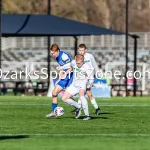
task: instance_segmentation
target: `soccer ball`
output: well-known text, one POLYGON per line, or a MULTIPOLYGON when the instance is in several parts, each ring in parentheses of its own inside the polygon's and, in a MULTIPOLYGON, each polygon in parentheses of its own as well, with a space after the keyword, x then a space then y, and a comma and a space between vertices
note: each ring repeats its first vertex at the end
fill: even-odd
POLYGON ((57 115, 55 116, 62 116, 64 113, 64 109, 61 107, 57 107, 54 109, 54 113, 57 115))

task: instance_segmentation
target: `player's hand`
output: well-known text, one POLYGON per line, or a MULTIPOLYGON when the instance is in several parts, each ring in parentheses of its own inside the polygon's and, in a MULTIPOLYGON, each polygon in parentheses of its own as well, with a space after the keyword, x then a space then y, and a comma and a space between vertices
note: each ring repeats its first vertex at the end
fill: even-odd
POLYGON ((66 74, 65 73, 61 73, 60 75, 60 79, 65 79, 66 78, 66 74))
POLYGON ((56 70, 60 71, 58 70, 61 70, 59 65, 58 67, 57 65, 56 70))

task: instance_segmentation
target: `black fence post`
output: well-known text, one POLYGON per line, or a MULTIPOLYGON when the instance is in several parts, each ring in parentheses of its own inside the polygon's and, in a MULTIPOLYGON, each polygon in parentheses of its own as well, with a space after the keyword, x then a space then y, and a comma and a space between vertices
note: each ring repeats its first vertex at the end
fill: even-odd
POLYGON ((77 36, 74 36, 75 41, 74 42, 74 54, 76 57, 77 53, 78 44, 78 40, 77 36))
MULTIPOLYGON (((139 36, 135 35, 131 35, 131 36, 134 40, 134 74, 137 70, 137 38, 139 38, 139 36)), ((133 96, 136 97, 137 85, 137 81, 135 76, 134 79, 134 83, 133 94, 134 92, 133 96)))
MULTIPOLYGON (((48 79, 47 84, 48 82, 48 86, 49 88, 50 80, 50 76, 51 66, 51 62, 50 49, 50 43, 51 45, 50 39, 51 41, 50 36, 48 36, 47 39, 47 45, 48 43, 47 48, 47 55, 48 53, 47 60, 47 65, 48 71, 47 69, 48 73, 48 79)), ((51 0, 48 0, 48 15, 52 14, 51 13, 51 0)))
POLYGON ((125 73, 125 77, 126 81, 125 82, 125 86, 126 96, 128 96, 127 82, 127 78, 128 64, 128 10, 129 4, 129 0, 126 0, 126 17, 125 21, 126 27, 126 62, 125 73))

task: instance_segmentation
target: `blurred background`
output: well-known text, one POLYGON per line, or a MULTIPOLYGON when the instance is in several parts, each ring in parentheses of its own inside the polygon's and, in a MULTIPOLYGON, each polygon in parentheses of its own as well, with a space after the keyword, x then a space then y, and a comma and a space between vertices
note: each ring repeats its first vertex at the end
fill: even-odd
MULTIPOLYGON (((126 0, 50 0, 50 14, 58 16, 67 18, 73 20, 90 24, 123 32, 125 32, 126 28, 125 20, 126 14, 126 0)), ((47 48, 48 42, 47 37, 2 37, 1 45, 2 51, 2 60, 1 65, 4 75, 5 71, 9 71, 13 70, 20 71, 27 67, 32 71, 47 67, 47 48)), ((114 72, 119 69, 125 75, 126 45, 126 39, 125 35, 105 35, 97 36, 92 35, 92 36, 78 36, 78 44, 85 43, 87 47, 88 52, 92 53, 101 69, 114 72)), ((137 53, 137 70, 141 71, 142 73, 146 71, 150 71, 150 4, 150 0, 130 0, 128 8, 129 8, 129 33, 139 35, 137 53)), ((2 5, 2 13, 9 14, 48 14, 48 0, 31 0, 27 1, 17 0, 3 0, 2 5)), ((2 95, 8 92, 15 92, 17 87, 19 93, 19 88, 22 94, 28 93, 42 95, 46 94, 48 87, 47 80, 43 80, 37 81, 38 80, 30 81, 31 80, 26 81, 10 80, 6 82, 2 79, 3 83, 1 82, 2 95), (42 89, 36 91, 30 88, 34 86, 38 89, 42 89)), ((69 53, 74 58, 74 37, 54 37, 50 36, 50 43, 57 43, 61 49, 69 53)), ((137 82, 137 91, 139 95, 141 92, 146 95, 150 94, 150 79, 148 79, 148 73, 144 79, 143 75, 137 82)), ((120 85, 124 85, 125 81, 121 78, 119 81, 112 77, 111 83, 111 87, 113 87, 112 95, 115 96, 124 94, 125 87, 120 85), (117 86, 113 86, 113 85, 119 85, 117 86)), ((134 61, 134 43, 133 39, 129 36, 128 50, 129 48, 128 59, 128 68, 133 71, 134 61)), ((51 70, 55 70, 56 65, 55 59, 51 56, 51 70)))

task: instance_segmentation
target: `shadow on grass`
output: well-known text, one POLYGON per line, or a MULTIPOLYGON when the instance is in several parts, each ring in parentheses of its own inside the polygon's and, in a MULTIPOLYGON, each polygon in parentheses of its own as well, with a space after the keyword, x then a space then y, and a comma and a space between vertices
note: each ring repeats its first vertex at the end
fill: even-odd
POLYGON ((0 140, 5 140, 14 139, 18 139, 29 138, 29 136, 27 135, 2 135, 4 136, 0 136, 0 140))
POLYGON ((75 116, 62 116, 58 117, 48 118, 45 119, 50 120, 57 120, 70 119, 75 119, 75 116))
MULTIPOLYGON (((107 117, 101 116, 103 115, 107 114, 105 115, 113 114, 115 113, 107 112, 102 112, 98 115, 91 115, 91 119, 110 119, 107 117)), ((51 118, 49 119, 56 119, 60 120, 61 119, 75 119, 75 115, 73 113, 72 116, 65 116, 61 117, 63 116, 51 118)), ((84 117, 85 116, 80 116, 79 119, 83 119, 84 117)))
MULTIPOLYGON (((91 116, 91 120, 96 119, 110 119, 108 117, 98 116, 91 116)), ((84 117, 85 116, 80 116, 79 119, 83 119, 84 117)))
POLYGON ((104 117, 100 116, 94 117, 92 115, 91 119, 110 119, 108 117, 104 117))
POLYGON ((113 114, 115 113, 107 112, 102 112, 98 115, 105 114, 113 114))

